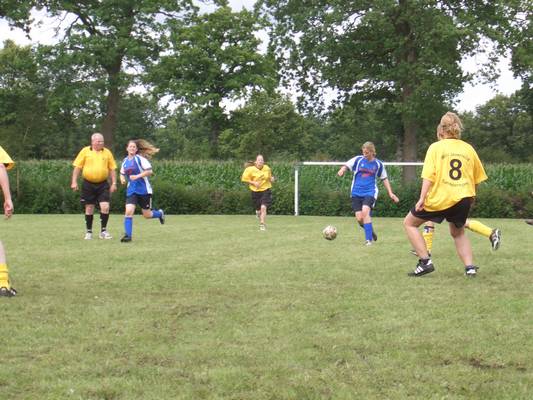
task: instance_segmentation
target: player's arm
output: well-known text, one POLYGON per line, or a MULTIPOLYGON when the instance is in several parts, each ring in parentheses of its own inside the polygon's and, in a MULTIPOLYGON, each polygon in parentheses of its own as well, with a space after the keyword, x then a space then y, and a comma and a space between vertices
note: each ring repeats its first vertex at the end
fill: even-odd
POLYGON ((109 174, 111 178, 111 181, 110 192, 115 192, 117 189, 117 182, 116 173, 115 169, 110 169, 109 174))
POLYGON ((74 167, 72 175, 71 184, 71 188, 74 190, 78 190, 78 179, 80 175, 81 171, 81 168, 78 167, 74 167))
POLYGON ((348 169, 349 168, 345 165, 343 165, 339 170, 337 173, 338 176, 342 177, 348 169))
POLYGON ((143 170, 140 174, 135 175, 131 175, 130 178, 131 180, 135 180, 150 176, 154 173, 153 172, 151 169, 145 169, 147 170, 143 170))
POLYGON ((419 199, 415 206, 415 210, 420 212, 423 208, 424 202, 431 187, 433 183, 433 182, 425 178, 423 178, 422 182, 422 186, 419 199))
POLYGON ((392 188, 388 179, 389 178, 384 178, 382 181, 387 191, 389 196, 393 201, 393 202, 397 203, 399 202, 399 198, 393 193, 392 188))
POLYGON ((14 209, 12 201, 11 196, 9 185, 9 179, 7 174, 7 170, 4 164, 0 164, 0 185, 4 198, 4 213, 6 218, 10 218, 13 213, 14 209))

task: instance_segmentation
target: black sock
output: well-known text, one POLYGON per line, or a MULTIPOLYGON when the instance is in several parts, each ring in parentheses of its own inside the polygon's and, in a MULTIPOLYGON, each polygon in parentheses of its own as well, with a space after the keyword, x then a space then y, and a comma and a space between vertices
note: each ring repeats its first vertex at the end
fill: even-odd
POLYGON ((100 216, 101 222, 101 231, 105 231, 106 229, 109 217, 109 214, 102 214, 101 212, 100 216))
POLYGON ((85 214, 86 229, 88 232, 92 232, 93 219, 93 215, 89 215, 85 214))

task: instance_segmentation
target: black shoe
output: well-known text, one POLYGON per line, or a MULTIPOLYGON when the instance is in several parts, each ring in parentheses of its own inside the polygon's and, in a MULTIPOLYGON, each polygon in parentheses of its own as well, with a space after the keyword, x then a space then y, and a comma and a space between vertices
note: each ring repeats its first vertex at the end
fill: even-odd
POLYGON ((165 215, 163 210, 161 209, 157 210, 160 212, 161 216, 159 218, 160 224, 165 224, 165 215))
POLYGON ((465 275, 468 277, 475 277, 477 274, 478 267, 473 265, 471 265, 465 267, 465 275))
POLYGON ((423 260, 420 259, 414 271, 408 273, 408 276, 415 277, 424 276, 422 275, 428 274, 434 271, 435 269, 431 259, 423 260))
POLYGON ((121 242, 131 242, 132 240, 132 238, 130 236, 126 235, 125 235, 121 238, 121 242))
POLYGON ((377 241, 378 239, 378 237, 374 230, 372 230, 372 235, 373 241, 377 241))
POLYGON ((1 287, 0 288, 0 297, 12 297, 16 296, 17 292, 14 288, 10 287, 11 288, 1 287))

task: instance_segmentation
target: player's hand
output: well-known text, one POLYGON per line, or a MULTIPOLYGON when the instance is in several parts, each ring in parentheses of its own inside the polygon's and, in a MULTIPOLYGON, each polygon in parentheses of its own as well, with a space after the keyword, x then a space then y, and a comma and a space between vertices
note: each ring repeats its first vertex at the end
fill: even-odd
POLYGON ((261 181, 252 181, 253 186, 257 187, 255 188, 260 188, 261 184, 261 181))
POLYGON ((423 210, 424 200, 425 199, 420 199, 415 205, 415 209, 416 211, 420 211, 423 210))
POLYGON ((75 191, 79 190, 78 189, 78 185, 77 182, 73 182, 72 184, 71 182, 71 189, 75 191))
POLYGON ((6 219, 10 218, 12 215, 14 211, 14 209, 13 204, 11 200, 8 200, 4 201, 4 214, 6 219))
POLYGON ((110 192, 112 193, 116 191, 117 189, 117 185, 116 183, 112 183, 110 186, 110 192))
POLYGON ((393 192, 390 196, 390 197, 393 201, 395 203, 399 203, 399 199, 393 192))
POLYGON ((139 175, 129 175, 130 181, 134 181, 138 179, 139 177, 139 175))
POLYGON ((345 171, 345 170, 346 169, 342 168, 338 171, 337 175, 340 177, 342 177, 344 175, 345 171))

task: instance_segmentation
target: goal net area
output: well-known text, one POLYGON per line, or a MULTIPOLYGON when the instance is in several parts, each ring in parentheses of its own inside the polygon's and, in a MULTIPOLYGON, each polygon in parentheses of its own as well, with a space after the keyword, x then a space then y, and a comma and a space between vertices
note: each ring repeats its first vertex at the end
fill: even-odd
MULTIPOLYGON (((294 215, 351 215, 350 191, 353 175, 352 171, 347 171, 342 178, 336 174, 344 162, 305 161, 294 165, 294 215)), ((406 165, 421 168, 423 162, 383 162, 386 168, 389 180, 395 194, 402 184, 402 170, 406 165)), ((379 195, 377 205, 383 207, 383 203, 392 203, 392 201, 387 202, 388 196, 385 188, 382 183, 378 183, 379 195)))

